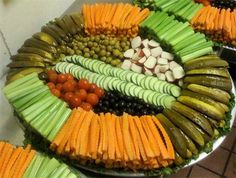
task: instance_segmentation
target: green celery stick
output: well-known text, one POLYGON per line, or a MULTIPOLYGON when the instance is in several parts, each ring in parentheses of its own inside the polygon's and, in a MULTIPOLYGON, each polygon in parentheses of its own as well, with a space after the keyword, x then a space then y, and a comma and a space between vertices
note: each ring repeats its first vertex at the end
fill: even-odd
POLYGON ((161 37, 165 42, 168 42, 168 40, 166 40, 169 36, 176 32, 176 30, 181 28, 182 26, 183 28, 183 23, 182 22, 178 22, 174 27, 168 30, 168 33, 163 34, 161 37))
POLYGON ((196 9, 193 10, 193 12, 188 14, 186 18, 190 21, 197 13, 203 6, 202 4, 199 4, 196 9))
POLYGON ((56 127, 59 122, 60 124, 60 119, 62 115, 63 117, 63 113, 67 110, 66 105, 66 104, 64 101, 60 106, 60 107, 56 113, 55 117, 53 119, 47 126, 44 131, 44 134, 46 135, 42 135, 46 138, 47 138, 49 139, 47 140, 53 141, 51 140, 47 137, 49 137, 50 132, 56 127))
POLYGON ((182 31, 183 31, 188 28, 189 24, 188 22, 183 23, 181 22, 180 21, 181 26, 177 25, 174 29, 173 27, 172 33, 170 33, 167 37, 166 35, 165 41, 168 42, 172 40, 172 38, 176 38, 176 34, 182 31))
POLYGON ((192 53, 196 51, 198 51, 205 48, 210 47, 214 46, 212 45, 214 44, 210 41, 202 43, 201 43, 197 46, 191 46, 190 44, 190 47, 186 49, 184 49, 180 52, 180 56, 185 56, 192 53))
POLYGON ((207 47, 209 48, 205 48, 198 51, 195 51, 195 52, 185 56, 181 57, 182 62, 184 63, 191 60, 201 56, 204 55, 208 54, 213 52, 213 51, 212 47, 207 47))
POLYGON ((179 42, 185 39, 185 38, 189 38, 193 33, 194 35, 194 32, 192 28, 188 27, 187 29, 180 32, 176 35, 176 38, 171 41, 170 42, 171 45, 174 46, 179 42))
POLYGON ((25 118, 30 115, 30 118, 34 118, 36 116, 45 109, 49 106, 56 101, 57 98, 54 96, 50 95, 45 99, 43 100, 38 102, 24 110, 22 113, 22 114, 24 117, 25 118))
POLYGON ((66 177, 69 178, 77 178, 75 174, 71 172, 70 172, 68 176, 66 177))
POLYGON ((193 6, 183 13, 183 15, 187 20, 187 17, 193 13, 194 13, 194 12, 196 8, 195 3, 193 6))
POLYGON ((166 3, 161 5, 160 7, 163 11, 163 7, 164 8, 168 7, 176 3, 178 0, 168 0, 170 1, 166 1, 166 3))
POLYGON ((159 7, 167 2, 165 1, 167 0, 157 0, 159 1, 155 1, 155 5, 158 7, 159 7))
POLYGON ((149 22, 152 18, 152 16, 156 13, 153 11, 151 11, 149 15, 140 25, 140 27, 142 27, 147 26, 145 25, 149 23, 149 22))
POLYGON ((26 178, 36 178, 36 175, 43 162, 44 158, 44 157, 38 154, 37 153, 35 162, 32 166, 32 169, 28 177, 26 178))
POLYGON ((169 21, 171 22, 169 23, 165 26, 159 31, 159 35, 161 35, 167 31, 172 28, 175 28, 173 27, 177 25, 176 24, 180 23, 179 22, 175 20, 171 20, 173 21, 169 21))
POLYGON ((172 21, 174 22, 169 24, 172 24, 170 25, 166 28, 163 30, 159 32, 159 37, 162 41, 164 39, 166 35, 171 34, 169 32, 179 24, 180 23, 176 21, 172 21))
POLYGON ((152 23, 151 21, 149 27, 149 28, 153 30, 157 27, 155 26, 157 26, 163 22, 167 17, 168 19, 168 15, 167 14, 162 12, 163 13, 161 13, 157 16, 154 18, 153 19, 152 23))
POLYGON ((45 178, 49 176, 56 168, 60 166, 59 160, 58 162, 55 158, 51 158, 53 159, 50 159, 48 163, 45 165, 45 169, 41 169, 43 170, 39 172, 39 177, 45 178))
POLYGON ((142 25, 140 26, 143 27, 147 27, 147 28, 151 26, 151 24, 155 21, 157 17, 161 15, 161 12, 158 11, 156 12, 142 25))
POLYGON ((28 75, 27 75, 24 77, 19 79, 12 82, 6 86, 4 87, 3 91, 6 92, 12 90, 14 90, 14 88, 22 84, 23 84, 29 80, 33 78, 39 77, 38 76, 38 74, 36 73, 32 73, 28 75))
POLYGON ((67 168, 68 170, 68 166, 62 163, 49 177, 52 178, 58 178, 67 168))
POLYGON ((206 39, 202 39, 200 40, 192 41, 192 43, 191 43, 187 46, 183 48, 179 51, 176 53, 180 54, 190 50, 197 47, 205 44, 206 43, 206 39))
POLYGON ((13 98, 15 99, 19 98, 23 95, 25 94, 23 93, 30 91, 43 85, 44 85, 42 81, 39 81, 35 82, 35 83, 20 89, 13 92, 8 95, 6 95, 9 100, 13 98))
POLYGON ((170 10, 171 8, 172 10, 173 6, 174 8, 177 2, 174 3, 168 6, 162 7, 162 11, 167 12, 172 12, 170 10))
POLYGON ((59 119, 57 124, 50 133, 48 137, 48 140, 53 140, 56 136, 60 130, 61 128, 67 120, 71 113, 71 111, 72 110, 68 109, 67 110, 66 109, 62 115, 61 115, 60 119, 59 119))
POLYGON ((33 167, 36 161, 38 156, 36 154, 33 159, 34 160, 31 160, 30 164, 29 164, 24 173, 22 177, 25 178, 29 178, 30 173, 33 171, 33 167))
POLYGON ((158 32, 168 24, 172 22, 174 18, 174 16, 169 16, 169 17, 165 19, 162 23, 157 26, 156 27, 154 30, 158 35, 160 33, 158 32))
POLYGON ((18 111, 21 112, 31 105, 38 101, 39 100, 43 97, 48 93, 51 92, 47 89, 49 88, 45 88, 41 90, 38 90, 37 92, 30 94, 32 95, 27 95, 26 97, 21 99, 17 101, 12 105, 16 108, 17 108, 18 111))
POLYGON ((180 9, 180 7, 184 6, 182 5, 186 3, 186 0, 178 0, 178 1, 175 5, 175 6, 170 9, 170 12, 174 13, 176 10, 180 9))
POLYGON ((27 122, 28 124, 31 125, 32 128, 33 126, 34 125, 38 122, 40 122, 41 118, 45 118, 45 115, 46 117, 48 113, 47 110, 42 111, 41 113, 31 120, 28 121, 27 119, 27 122))
POLYGON ((189 3, 189 4, 176 13, 176 15, 181 16, 179 17, 185 18, 185 16, 183 15, 187 10, 188 12, 189 8, 190 8, 195 5, 193 3, 189 3))
POLYGON ((43 172, 44 168, 45 170, 48 163, 50 160, 50 158, 46 156, 42 156, 43 158, 43 160, 40 167, 39 168, 35 177, 36 178, 44 178, 42 177, 41 176, 41 172, 43 172))
MULTIPOLYGON (((58 108, 59 110, 61 103, 62 105, 62 101, 58 100, 54 105, 53 104, 50 110, 48 110, 48 118, 47 116, 45 121, 38 125, 36 123, 35 128, 40 134, 44 136, 46 135, 45 132, 46 129, 49 123, 52 122, 55 116, 58 111, 58 108)), ((38 121, 37 123, 39 123, 38 121)))
POLYGON ((71 172, 68 168, 64 170, 65 171, 61 173, 63 174, 60 175, 60 178, 67 178, 67 177, 70 173, 71 172))

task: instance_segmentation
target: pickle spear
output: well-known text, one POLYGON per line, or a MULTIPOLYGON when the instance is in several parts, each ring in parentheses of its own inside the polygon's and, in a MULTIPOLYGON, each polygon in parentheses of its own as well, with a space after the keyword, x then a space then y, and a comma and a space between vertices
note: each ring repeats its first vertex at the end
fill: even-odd
POLYGON ((163 112, 164 115, 169 119, 178 127, 188 136, 194 141, 200 145, 200 146, 204 146, 205 142, 204 143, 204 139, 199 131, 195 128, 199 127, 193 123, 183 116, 175 111, 167 109, 164 109, 163 112))
POLYGON ((56 40, 50 35, 46 33, 42 32, 37 32, 39 33, 36 33, 32 36, 35 38, 44 42, 48 43, 49 45, 58 46, 58 44, 56 40))
POLYGON ((210 135, 213 135, 213 131, 211 126, 208 120, 201 115, 202 114, 178 102, 175 102, 172 106, 173 109, 177 112, 181 114, 186 117, 199 126, 210 135))
POLYGON ((184 78, 184 82, 187 83, 203 85, 205 86, 217 88, 224 90, 229 91, 232 89, 232 84, 230 79, 227 79, 222 77, 206 75, 199 75, 195 76, 188 76, 184 78))
POLYGON ((214 118, 212 119, 220 120, 225 119, 225 114, 220 111, 215 107, 209 104, 195 98, 187 96, 181 96, 177 98, 178 101, 204 114, 208 116, 214 118))
POLYGON ((229 78, 230 77, 228 72, 227 69, 223 68, 200 68, 202 69, 198 69, 188 70, 190 71, 186 72, 186 75, 195 75, 202 74, 215 75, 217 76, 229 78))
POLYGON ((183 158, 187 158, 187 147, 185 139, 181 134, 179 129, 170 121, 162 114, 159 114, 155 117, 157 117, 163 126, 170 137, 171 141, 173 144, 175 149, 183 158))
POLYGON ((181 130, 180 131, 181 133, 185 139, 187 144, 187 148, 195 155, 198 154, 199 151, 198 150, 196 146, 192 140, 181 130))
POLYGON ((58 42, 56 43, 62 44, 63 42, 63 40, 59 34, 56 33, 58 32, 56 32, 52 29, 47 26, 42 26, 41 29, 41 31, 50 35, 58 42))
POLYGON ((42 50, 42 49, 31 47, 20 47, 22 48, 18 49, 18 52, 21 53, 30 53, 37 54, 44 58, 51 59, 49 60, 54 60, 54 58, 52 54, 47 52, 47 51, 42 50))
POLYGON ((229 66, 227 62, 228 61, 223 60, 222 61, 219 57, 210 55, 211 56, 205 56, 189 61, 184 64, 184 66, 185 70, 190 71, 188 70, 196 69, 212 67, 225 67, 227 68, 229 66))
POLYGON ((46 67, 44 63, 35 61, 13 61, 7 65, 8 67, 13 68, 17 68, 32 67, 46 67))
POLYGON ((223 103, 227 105, 228 105, 231 97, 228 93, 222 90, 216 88, 208 87, 200 85, 194 84, 190 84, 186 87, 190 90, 194 92, 202 94, 207 96, 215 100, 223 103))

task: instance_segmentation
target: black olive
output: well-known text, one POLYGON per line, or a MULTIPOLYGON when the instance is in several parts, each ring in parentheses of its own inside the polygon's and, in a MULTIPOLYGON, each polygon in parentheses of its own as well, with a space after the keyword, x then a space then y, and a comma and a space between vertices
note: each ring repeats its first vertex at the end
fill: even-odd
POLYGON ((38 76, 40 80, 44 80, 47 81, 48 80, 48 76, 46 72, 42 72, 38 74, 38 76))

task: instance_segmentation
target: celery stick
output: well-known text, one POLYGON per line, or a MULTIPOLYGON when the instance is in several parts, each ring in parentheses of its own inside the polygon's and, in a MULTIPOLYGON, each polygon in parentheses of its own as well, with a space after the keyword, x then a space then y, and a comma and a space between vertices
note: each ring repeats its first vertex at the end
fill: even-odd
POLYGON ((155 5, 158 7, 159 7, 167 2, 165 1, 167 0, 157 0, 159 1, 155 1, 155 5))
POLYGON ((41 169, 43 170, 39 172, 39 176, 43 178, 45 178, 49 176, 56 168, 60 166, 60 165, 59 161, 54 158, 53 158, 50 160, 49 161, 45 166, 45 169, 41 169))
POLYGON ((193 12, 188 15, 187 16, 186 18, 190 21, 197 13, 203 6, 202 4, 199 4, 197 8, 193 10, 193 12))
POLYGON ((45 118, 46 117, 48 113, 47 110, 42 111, 39 115, 38 115, 34 118, 30 120, 27 120, 27 122, 33 129, 34 127, 32 126, 36 124, 34 123, 40 122, 41 118, 45 118))
POLYGON ((186 53, 184 52, 194 49, 192 48, 196 48, 200 46, 205 45, 206 41, 206 39, 200 39, 202 40, 198 40, 195 42, 193 41, 191 45, 191 43, 187 46, 176 53, 182 54, 180 53, 186 53))
POLYGON ((190 37, 193 33, 194 35, 194 32, 192 28, 188 27, 186 30, 182 31, 177 34, 175 39, 171 40, 170 43, 173 47, 174 46, 179 42, 185 39, 185 38, 189 38, 189 35, 190 37))
POLYGON ((53 140, 56 136, 60 130, 61 128, 67 120, 71 113, 71 111, 72 110, 68 109, 67 110, 66 109, 62 115, 61 116, 59 120, 58 118, 58 122, 57 124, 50 133, 48 137, 49 140, 53 140))
POLYGON ((26 169, 22 177, 25 178, 29 178, 30 173, 33 171, 33 167, 37 159, 37 155, 35 155, 26 169))
POLYGON ((67 167, 66 171, 65 169, 64 172, 63 171, 59 178, 67 178, 67 177, 70 173, 70 171, 67 167))
POLYGON ((54 96, 51 95, 49 96, 45 99, 34 104, 23 111, 22 114, 25 118, 29 116, 31 117, 29 118, 34 118, 36 116, 41 112, 48 107, 53 103, 55 102, 57 98, 54 96))
POLYGON ((181 26, 177 25, 173 30, 172 33, 169 34, 165 39, 166 42, 169 41, 167 42, 171 41, 172 38, 176 38, 176 34, 180 32, 186 30, 189 25, 189 23, 187 22, 184 23, 180 22, 181 26))
POLYGON ((183 6, 183 4, 187 4, 189 3, 185 0, 179 0, 176 4, 171 10, 170 8, 170 12, 174 13, 178 11, 179 11, 179 8, 180 10, 183 6))
POLYGON ((193 6, 192 7, 187 10, 189 11, 186 11, 183 15, 185 18, 191 20, 187 17, 193 14, 194 12, 194 15, 197 11, 196 10, 196 6, 195 5, 193 6))
POLYGON ((176 3, 178 0, 168 0, 170 1, 166 1, 166 3, 161 5, 160 7, 163 11, 163 8, 165 8, 176 3))
POLYGON ((163 28, 168 24, 172 22, 174 18, 174 16, 169 16, 171 17, 166 18, 162 23, 157 26, 154 30, 157 34, 158 35, 160 30, 162 30, 162 28, 163 28))
POLYGON ((175 8, 176 2, 168 6, 162 7, 162 11, 167 12, 172 12, 169 10, 173 8, 174 6, 175 8))
POLYGON ((67 168, 68 170, 68 166, 62 163, 49 177, 52 178, 58 178, 67 168))
POLYGON ((143 23, 145 24, 140 27, 150 27, 162 13, 158 11, 156 12, 152 15, 150 19, 148 19, 146 23, 143 23))
POLYGON ((62 101, 58 100, 58 102, 57 102, 53 105, 52 105, 50 110, 48 110, 48 117, 44 117, 47 119, 45 121, 40 124, 36 124, 35 127, 36 130, 42 135, 43 135, 46 139, 45 134, 46 136, 45 131, 49 123, 52 122, 52 121, 54 118, 59 109, 61 104, 62 104, 62 101))
POLYGON ((171 35, 174 33, 175 33, 176 30, 181 28, 183 25, 183 24, 181 21, 180 23, 178 22, 174 27, 168 30, 168 34, 167 32, 160 37, 166 42, 168 41, 166 39, 171 35))
POLYGON ((194 52, 208 47, 212 47, 213 45, 213 44, 210 40, 209 42, 205 42, 200 44, 197 46, 192 46, 194 47, 190 46, 189 48, 185 49, 184 49, 180 52, 180 56, 185 56, 194 52))
POLYGON ((32 74, 27 75, 24 77, 19 79, 12 82, 6 86, 4 87, 3 91, 6 92, 12 90, 14 90, 14 88, 24 83, 33 78, 38 77, 38 75, 35 71, 35 73, 30 73, 32 74))
POLYGON ((70 172, 68 176, 66 177, 69 178, 77 178, 75 174, 71 172, 70 172))
POLYGON ((32 170, 27 178, 36 178, 36 175, 43 162, 44 159, 45 158, 40 155, 36 155, 36 159, 34 164, 31 166, 33 167, 32 170))
POLYGON ((152 29, 154 29, 160 24, 168 18, 168 15, 165 13, 160 13, 158 16, 154 17, 152 22, 150 22, 149 28, 152 29))
POLYGON ((45 168, 46 170, 46 167, 48 163, 50 160, 50 158, 46 156, 43 156, 42 154, 43 160, 44 161, 42 161, 40 166, 35 177, 36 178, 44 178, 42 177, 41 177, 41 173, 45 168))
POLYGON ((191 60, 201 56, 204 55, 208 54, 213 52, 213 51, 212 47, 207 47, 209 48, 205 48, 198 51, 195 51, 195 52, 185 56, 181 57, 182 62, 184 63, 191 60))
POLYGON ((175 14, 178 14, 176 15, 183 17, 181 18, 185 18, 185 16, 183 15, 187 10, 188 12, 188 9, 192 7, 194 4, 190 3, 175 14))
POLYGON ((17 90, 16 90, 8 95, 6 95, 8 99, 9 97, 9 99, 16 98, 14 99, 19 98, 23 95, 24 95, 24 93, 32 90, 39 87, 40 86, 44 85, 42 81, 39 81, 35 82, 35 83, 21 89, 17 90))
POLYGON ((172 20, 172 21, 162 28, 159 32, 159 36, 160 36, 164 33, 170 29, 175 27, 176 25, 177 23, 178 25, 178 21, 174 20, 172 20))
POLYGON ((142 27, 146 26, 146 24, 148 24, 152 18, 152 16, 156 13, 153 11, 151 11, 149 15, 140 25, 142 27))
POLYGON ((166 28, 163 30, 159 32, 159 37, 162 41, 164 39, 166 35, 171 34, 169 32, 179 24, 179 22, 175 21, 172 22, 174 23, 170 23, 170 25, 166 28))

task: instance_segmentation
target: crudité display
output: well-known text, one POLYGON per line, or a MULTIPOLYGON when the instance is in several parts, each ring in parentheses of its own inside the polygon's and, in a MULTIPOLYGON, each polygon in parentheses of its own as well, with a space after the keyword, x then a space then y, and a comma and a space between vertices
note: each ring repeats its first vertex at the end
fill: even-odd
MULTIPOLYGON (((81 11, 54 19, 42 27, 41 31, 32 35, 11 59, 4 93, 9 102, 13 106, 15 114, 25 129, 26 143, 30 143, 36 149, 56 157, 74 167, 86 169, 97 173, 114 175, 125 174, 131 177, 138 173, 143 176, 163 176, 171 174, 188 164, 192 160, 197 158, 203 152, 210 152, 215 141, 230 131, 231 112, 234 105, 234 96, 232 92, 232 83, 228 70, 229 64, 214 53, 214 44, 207 36, 234 45, 236 35, 233 27, 235 14, 234 5, 217 5, 217 1, 205 1, 204 5, 190 0, 184 0, 178 1, 154 0, 152 1, 134 1, 140 6, 122 3, 116 3, 84 4, 81 11), (223 18, 228 15, 231 21, 223 18), (208 3, 217 7, 206 6, 208 3), (211 11, 216 16, 210 16, 211 11)), ((30 148, 26 148, 25 158, 17 159, 20 151, 1 141, 0 152, 7 152, 8 156, 2 156, 2 162, 8 162, 16 166, 18 171, 12 174, 12 167, 7 168, 4 175, 16 175, 16 177, 74 177, 78 176, 65 165, 53 159, 29 152, 30 148), (11 148, 11 154, 5 148, 5 144, 11 148), (15 165, 14 160, 19 160, 19 164, 15 165)))

